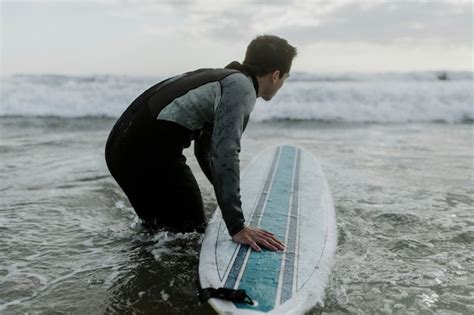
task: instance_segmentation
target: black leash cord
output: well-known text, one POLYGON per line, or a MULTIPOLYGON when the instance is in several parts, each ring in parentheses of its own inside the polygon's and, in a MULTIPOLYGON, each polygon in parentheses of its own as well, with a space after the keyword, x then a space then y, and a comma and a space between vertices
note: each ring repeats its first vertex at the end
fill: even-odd
POLYGON ((202 288, 198 287, 199 294, 199 298, 202 304, 211 298, 217 298, 234 302, 238 302, 245 303, 250 305, 254 304, 253 300, 248 296, 245 290, 237 290, 226 288, 217 288, 219 289, 211 288, 202 288))

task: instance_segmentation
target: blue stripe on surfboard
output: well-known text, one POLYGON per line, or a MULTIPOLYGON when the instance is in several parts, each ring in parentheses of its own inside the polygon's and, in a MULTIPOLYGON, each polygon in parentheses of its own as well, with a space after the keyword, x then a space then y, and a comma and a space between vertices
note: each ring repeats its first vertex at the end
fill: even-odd
MULTIPOLYGON (((282 252, 276 252, 264 250, 260 252, 251 251, 246 266, 238 287, 240 289, 244 289, 251 298, 258 302, 256 306, 240 303, 233 303, 239 308, 244 308, 258 310, 266 312, 274 308, 277 293, 281 262, 282 256, 282 252)), ((287 226, 288 213, 290 205, 291 185, 287 184, 292 182, 293 170, 295 161, 296 149, 290 146, 283 146, 270 193, 266 205, 260 227, 265 230, 270 230, 279 239, 285 239, 287 226)))
MULTIPOLYGON (((262 212, 266 199, 267 201, 268 192, 274 173, 276 165, 281 148, 279 146, 275 152, 271 167, 268 172, 264 187, 258 201, 254 211, 250 219, 250 226, 256 226, 258 222, 259 217, 262 212)), ((249 246, 244 245, 240 247, 231 269, 224 285, 225 288, 234 288, 236 282, 241 269, 245 259, 246 253, 250 250, 249 246)))
POLYGON ((288 249, 285 260, 285 265, 284 269, 281 295, 279 304, 282 304, 286 301, 291 298, 293 292, 295 264, 296 259, 297 233, 298 214, 299 206, 299 184, 300 174, 301 152, 302 151, 298 150, 296 159, 295 174, 293 189, 293 194, 290 218, 288 239, 286 244, 288 249))

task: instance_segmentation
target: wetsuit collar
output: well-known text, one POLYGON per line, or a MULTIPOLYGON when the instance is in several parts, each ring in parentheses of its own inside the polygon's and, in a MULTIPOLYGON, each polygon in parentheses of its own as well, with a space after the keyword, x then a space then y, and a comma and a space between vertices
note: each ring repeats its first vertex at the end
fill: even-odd
POLYGON ((252 71, 248 66, 240 64, 239 62, 235 61, 233 61, 224 68, 229 69, 234 69, 239 71, 251 77, 256 93, 257 96, 258 94, 258 87, 259 89, 258 81, 256 77, 252 71))

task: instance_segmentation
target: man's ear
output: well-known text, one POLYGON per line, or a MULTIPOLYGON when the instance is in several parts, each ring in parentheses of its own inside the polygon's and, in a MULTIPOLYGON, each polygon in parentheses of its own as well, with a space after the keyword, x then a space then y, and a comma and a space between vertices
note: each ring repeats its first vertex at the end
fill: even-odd
POLYGON ((274 83, 277 79, 281 78, 280 77, 280 70, 277 70, 272 73, 272 79, 274 83))

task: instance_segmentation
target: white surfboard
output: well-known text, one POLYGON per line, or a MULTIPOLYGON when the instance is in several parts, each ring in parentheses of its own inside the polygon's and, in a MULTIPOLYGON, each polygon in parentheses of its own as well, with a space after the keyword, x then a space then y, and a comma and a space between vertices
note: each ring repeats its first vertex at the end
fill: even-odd
POLYGON ((200 254, 199 267, 199 280, 201 288, 220 288, 243 289, 255 303, 253 305, 214 298, 208 300, 209 305, 218 313, 227 314, 301 314, 317 304, 323 302, 325 290, 335 254, 337 239, 334 204, 326 178, 318 162, 309 152, 291 145, 283 145, 266 150, 248 165, 241 177, 241 188, 242 206, 247 224, 260 227, 273 233, 287 245, 285 251, 273 252, 262 248, 262 252, 253 251, 249 246, 237 244, 231 240, 222 217, 220 209, 216 210, 207 227, 200 254))

